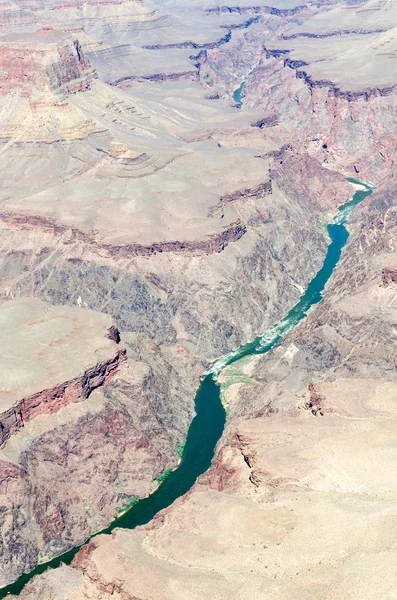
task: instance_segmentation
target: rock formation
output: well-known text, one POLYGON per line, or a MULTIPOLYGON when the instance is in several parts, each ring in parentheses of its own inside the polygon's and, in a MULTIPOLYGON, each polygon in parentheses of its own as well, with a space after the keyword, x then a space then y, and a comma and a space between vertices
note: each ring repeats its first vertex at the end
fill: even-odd
POLYGON ((20 36, 11 34, 2 38, 0 52, 0 68, 2 76, 0 82, 0 94, 5 94, 19 89, 26 95, 48 92, 49 91, 58 92, 62 90, 72 93, 89 89, 89 81, 94 75, 78 39, 73 39, 63 33, 49 27, 45 27, 32 34, 24 34, 20 36))
POLYGON ((36 563, 73 546, 76 541, 83 542, 95 527, 102 528, 111 522, 118 510, 122 510, 132 497, 146 495, 154 485, 153 481, 165 470, 166 464, 162 434, 154 444, 135 420, 137 408, 130 407, 134 379, 139 381, 139 368, 132 377, 128 371, 134 367, 126 363, 126 349, 119 346, 119 335, 109 316, 81 308, 53 307, 34 298, 4 301, 0 309, 3 337, 3 345, 0 359, 3 369, 0 422, 1 428, 0 486, 2 503, 2 583, 20 574, 21 566, 31 569, 36 563), (131 385, 127 403, 123 399, 129 380, 131 385), (109 492, 103 486, 107 476, 109 483, 109 492))
POLYGON ((392 217, 384 228, 384 216, 394 214, 392 190, 375 192, 373 198, 357 210, 347 251, 327 291, 325 299, 283 343, 265 356, 249 357, 228 367, 221 376, 222 395, 229 412, 228 423, 212 467, 188 494, 160 514, 150 525, 134 531, 116 530, 112 536, 99 536, 83 547, 71 564, 32 580, 21 595, 27 599, 104 597, 199 598, 204 592, 206 597, 221 598, 228 594, 240 599, 258 598, 267 593, 275 598, 331 598, 335 596, 372 598, 375 585, 381 597, 391 597, 395 583, 393 569, 379 568, 388 561, 392 564, 395 487, 389 466, 394 460, 396 374, 393 323, 395 300, 395 288, 382 286, 382 265, 393 260, 396 223, 392 217))
POLYGON ((189 492, 141 528, 96 536, 80 549, 72 563, 30 579, 19 597, 23 600, 108 598, 160 600, 193 599, 391 598, 395 590, 394 559, 395 486, 393 480, 395 371, 397 363, 394 338, 396 281, 395 238, 395 31, 397 14, 392 3, 264 3, 218 6, 207 0, 152 2, 96 0, 75 4, 28 5, 18 0, 0 7, 0 144, 2 185, 0 191, 0 319, 13 343, 3 344, 4 370, 15 386, 1 391, 0 512, 2 522, 0 582, 5 586, 43 562, 81 544, 112 521, 117 513, 155 490, 163 473, 176 466, 194 411, 194 393, 211 362, 266 331, 293 307, 323 262, 329 242, 325 227, 361 184, 354 177, 374 183, 376 190, 351 216, 349 242, 319 304, 282 343, 264 356, 246 357, 221 372, 220 385, 228 420, 212 465, 189 492))

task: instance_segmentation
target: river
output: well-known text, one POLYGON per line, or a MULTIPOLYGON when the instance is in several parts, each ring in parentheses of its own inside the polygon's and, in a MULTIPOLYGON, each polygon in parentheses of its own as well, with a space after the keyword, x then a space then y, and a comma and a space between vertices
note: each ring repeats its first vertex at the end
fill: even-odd
MULTIPOLYGON (((352 200, 341 207, 332 222, 327 226, 330 241, 322 267, 312 280, 296 305, 272 328, 237 350, 216 361, 202 381, 195 397, 195 405, 196 415, 192 421, 187 436, 182 459, 179 465, 149 497, 138 502, 117 519, 106 529, 98 533, 110 533, 116 526, 131 529, 149 522, 161 510, 168 507, 178 498, 188 492, 198 477, 210 467, 214 454, 216 445, 222 434, 226 420, 226 415, 220 397, 220 389, 216 381, 219 374, 227 366, 245 356, 266 353, 281 341, 307 314, 310 308, 321 300, 324 288, 341 256, 342 250, 347 241, 349 234, 345 226, 347 218, 356 205, 372 192, 373 186, 352 178, 348 178, 349 182, 362 185, 364 189, 355 192, 352 200)), ((49 567, 54 568, 59 566, 61 562, 69 564, 80 549, 81 545, 47 563, 40 565, 28 574, 22 576, 14 583, 0 590, 0 600, 8 594, 18 595, 29 580, 34 576, 43 572, 49 567)))
POLYGON ((237 105, 238 104, 240 108, 241 107, 243 102, 242 95, 243 90, 246 83, 249 77, 254 73, 255 69, 255 68, 249 72, 247 76, 242 82, 238 88, 234 91, 233 95, 233 99, 237 105))

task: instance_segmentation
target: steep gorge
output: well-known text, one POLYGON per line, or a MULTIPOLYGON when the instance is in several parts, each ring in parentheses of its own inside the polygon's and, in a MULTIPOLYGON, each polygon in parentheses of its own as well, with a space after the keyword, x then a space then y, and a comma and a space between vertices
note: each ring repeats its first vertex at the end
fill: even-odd
MULTIPOLYGON (((379 235, 393 256, 393 238, 380 234, 393 224, 394 126, 394 86, 387 69, 384 82, 371 82, 372 72, 348 88, 349 67, 338 68, 338 48, 315 44, 361 44, 361 37, 368 39, 368 60, 378 61, 378 49, 395 16, 384 13, 390 22, 357 27, 352 21, 361 18, 360 3, 346 10, 337 36, 333 11, 344 9, 337 5, 215 7, 168 2, 157 8, 143 2, 86 3, 84 19, 77 7, 54 4, 31 13, 25 7, 2 27, 33 30, 37 23, 72 32, 77 68, 70 64, 69 51, 61 52, 50 68, 33 67, 40 74, 25 81, 23 69, 1 99, 3 175, 0 262, 0 289, 3 299, 35 296, 53 305, 83 307, 112 315, 127 356, 103 392, 94 390, 85 401, 62 408, 54 421, 39 416, 23 458, 24 470, 4 464, 4 514, 10 526, 2 540, 2 580, 5 585, 33 566, 83 542, 95 530, 105 528, 132 498, 149 496, 162 472, 178 464, 178 451, 194 413, 194 391, 209 363, 268 329, 292 308, 323 261, 328 243, 324 226, 355 191, 343 178, 356 175, 374 182, 378 191, 354 216, 353 235, 336 274, 338 289, 331 283, 324 301, 285 343, 263 359, 241 361, 227 370, 221 393, 229 410, 227 427, 210 474, 144 530, 101 538, 80 551, 73 568, 64 567, 34 579, 22 594, 28 598, 142 597, 146 571, 162 591, 171 576, 180 591, 167 589, 168 597, 220 597, 253 598, 271 592, 274 597, 294 597, 287 579, 270 584, 264 570, 249 569, 264 559, 257 549, 248 550, 240 570, 231 575, 230 565, 239 564, 253 524, 258 519, 258 545, 279 486, 294 485, 294 475, 267 464, 262 446, 269 420, 310 415, 309 419, 327 419, 327 396, 310 365, 317 361, 323 376, 344 357, 355 357, 351 341, 363 323, 359 355, 374 378, 389 380, 390 365, 387 360, 374 367, 365 349, 381 343, 361 316, 334 315, 330 306, 342 289, 349 295, 378 265, 371 241, 379 235), (197 548, 181 535, 180 540, 196 570, 188 573, 176 537, 207 519, 216 524, 212 533, 200 524, 197 548), (109 557, 116 552, 136 564, 135 581, 126 583, 126 572, 106 570, 109 557), (222 563, 221 556, 235 534, 240 542, 222 563), (238 528, 221 526, 222 506, 238 528), (232 106, 232 95, 242 81, 240 106, 232 106), (313 325, 314 314, 326 333, 324 340, 313 325), (33 517, 42 538, 23 521, 33 517), (298 43, 309 40, 313 61, 298 43), (62 470, 54 492, 49 493, 51 479, 62 470), (336 68, 322 58, 327 51, 336 61, 336 68), (304 328, 303 339, 286 346, 304 328), (214 562, 205 547, 215 545, 214 562), (383 212, 382 223, 375 223, 377 211, 383 212), (286 348, 280 363, 275 359, 286 348), (165 558, 165 546, 173 559, 165 558)), ((381 265, 383 289, 392 292, 394 260, 381 265)), ((308 578, 296 592, 315 599, 319 583, 308 578)), ((56 36, 50 50, 56 54, 64 37, 41 27, 38 37, 56 36)), ((4 449, 13 457, 20 440, 14 431, 4 449)), ((373 299, 364 284, 362 304, 369 307, 373 299)), ((355 368, 347 362, 341 371, 349 379, 355 368)), ((277 561, 286 560, 283 546, 277 561)), ((282 438, 275 424, 272 436, 282 438)), ((156 585, 147 593, 156 598, 156 585)))

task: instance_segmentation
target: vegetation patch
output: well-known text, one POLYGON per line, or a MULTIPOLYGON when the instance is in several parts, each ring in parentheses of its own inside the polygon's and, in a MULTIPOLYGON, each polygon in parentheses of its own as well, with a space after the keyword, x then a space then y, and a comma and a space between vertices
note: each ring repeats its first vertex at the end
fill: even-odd
POLYGON ((185 443, 181 443, 178 448, 178 450, 177 452, 180 459, 182 459, 185 447, 185 443))
POLYGON ((128 502, 127 504, 117 510, 116 518, 127 511, 135 505, 139 500, 140 499, 136 496, 133 496, 128 502))
POLYGON ((172 469, 171 468, 167 468, 163 473, 163 474, 158 477, 157 477, 156 481, 159 483, 161 483, 169 476, 172 471, 172 469))

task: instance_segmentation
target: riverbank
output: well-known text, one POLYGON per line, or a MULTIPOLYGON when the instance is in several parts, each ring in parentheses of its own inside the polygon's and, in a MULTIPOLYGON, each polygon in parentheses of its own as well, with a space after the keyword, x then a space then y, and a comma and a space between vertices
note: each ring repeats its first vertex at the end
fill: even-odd
MULTIPOLYGON (((199 476, 210 467, 217 443, 222 434, 226 419, 226 414, 220 398, 220 389, 216 381, 222 370, 238 360, 251 354, 262 354, 268 352, 286 336, 307 314, 310 308, 321 300, 324 288, 340 258, 342 249, 348 238, 348 233, 344 225, 350 213, 356 205, 372 192, 372 187, 363 183, 365 189, 356 192, 352 200, 340 208, 337 216, 328 227, 331 241, 322 267, 310 283, 300 300, 282 320, 270 330, 260 335, 251 342, 215 362, 203 380, 197 392, 195 402, 196 414, 189 429, 181 462, 176 470, 171 473, 149 497, 136 503, 105 530, 96 534, 102 533, 109 534, 116 527, 131 529, 149 522, 161 510, 167 507, 190 489, 199 476)), ((14 583, 1 590, 0 599, 9 594, 19 594, 28 581, 48 568, 57 568, 61 563, 69 564, 82 546, 39 566, 28 574, 23 576, 14 583)))

